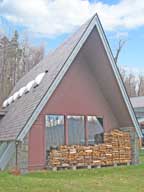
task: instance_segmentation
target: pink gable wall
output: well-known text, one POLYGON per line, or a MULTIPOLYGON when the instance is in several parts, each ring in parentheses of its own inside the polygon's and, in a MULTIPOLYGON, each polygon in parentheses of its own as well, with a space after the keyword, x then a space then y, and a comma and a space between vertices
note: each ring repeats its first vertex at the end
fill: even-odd
POLYGON ((41 165, 44 166, 45 162, 45 114, 65 114, 77 115, 81 114, 86 115, 92 115, 103 116, 104 120, 104 127, 105 131, 109 131, 113 128, 118 128, 118 123, 114 116, 113 112, 112 112, 110 107, 102 93, 98 85, 95 77, 90 70, 88 66, 80 56, 78 56, 74 63, 71 66, 69 70, 61 82, 45 107, 32 127, 30 131, 29 144, 29 166, 41 165))

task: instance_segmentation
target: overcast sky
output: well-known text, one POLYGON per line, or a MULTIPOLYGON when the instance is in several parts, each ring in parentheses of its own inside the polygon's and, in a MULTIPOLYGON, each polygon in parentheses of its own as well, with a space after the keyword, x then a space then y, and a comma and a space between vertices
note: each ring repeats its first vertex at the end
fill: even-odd
POLYGON ((111 46, 114 54, 119 39, 126 39, 127 41, 123 50, 120 56, 119 64, 127 67, 136 71, 144 71, 144 4, 144 0, 76 0, 0 0, 0 32, 11 36, 14 29, 16 29, 23 35, 28 34, 29 38, 32 43, 37 44, 44 42, 46 47, 46 52, 56 47, 68 36, 72 33, 82 24, 94 14, 97 12, 99 16, 111 46))

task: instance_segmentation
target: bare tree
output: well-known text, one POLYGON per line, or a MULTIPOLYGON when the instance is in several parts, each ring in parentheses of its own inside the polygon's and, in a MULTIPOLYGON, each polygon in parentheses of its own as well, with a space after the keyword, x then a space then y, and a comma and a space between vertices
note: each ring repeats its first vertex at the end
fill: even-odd
POLYGON ((127 70, 123 67, 120 67, 120 72, 124 83, 128 94, 130 97, 135 96, 144 96, 144 74, 140 73, 141 74, 138 74, 129 70, 127 70))
POLYGON ((126 42, 126 40, 124 40, 120 39, 118 43, 118 46, 116 50, 116 54, 114 58, 116 63, 118 62, 118 60, 120 53, 126 42))
POLYGON ((38 47, 33 46, 28 43, 24 45, 20 45, 22 44, 18 41, 18 33, 19 32, 15 31, 13 37, 9 40, 6 36, 2 36, 0 39, 0 91, 0 105, 1 105, 3 100, 7 97, 18 80, 33 67, 38 63, 41 61, 44 56, 44 47, 45 46, 41 45, 38 47))
POLYGON ((137 81, 134 74, 133 73, 129 73, 124 82, 125 84, 126 89, 129 96, 136 96, 136 91, 137 81))
MULTIPOLYGON (((130 96, 138 96, 136 95, 140 94, 142 87, 141 89, 142 85, 142 80, 143 78, 139 76, 139 81, 135 74, 130 71, 126 71, 125 68, 120 67, 120 72, 124 83, 128 94, 130 96)), ((116 50, 115 60, 116 64, 117 64, 119 57, 120 54, 126 42, 126 40, 124 40, 120 39, 118 43, 118 46, 116 50)))
POLYGON ((143 74, 139 74, 138 78, 137 89, 137 96, 144 96, 144 75, 143 74))

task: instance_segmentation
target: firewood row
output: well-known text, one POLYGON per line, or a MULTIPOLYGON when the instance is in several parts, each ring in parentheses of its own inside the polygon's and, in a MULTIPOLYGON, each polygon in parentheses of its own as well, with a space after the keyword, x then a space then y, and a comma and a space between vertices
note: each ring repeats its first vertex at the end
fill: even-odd
POLYGON ((58 150, 54 149, 50 151, 49 157, 48 166, 53 167, 59 167, 80 166, 89 166, 87 165, 96 166, 102 166, 118 164, 130 163, 131 161, 131 149, 130 138, 129 134, 118 130, 113 130, 112 132, 104 134, 104 143, 102 144, 91 146, 72 145, 70 146, 66 145, 60 146, 58 150))

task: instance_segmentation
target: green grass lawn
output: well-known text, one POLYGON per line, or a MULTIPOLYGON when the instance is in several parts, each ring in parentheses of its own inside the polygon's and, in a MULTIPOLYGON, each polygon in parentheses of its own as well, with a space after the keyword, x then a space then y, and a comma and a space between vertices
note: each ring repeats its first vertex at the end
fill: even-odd
POLYGON ((0 173, 0 192, 120 192, 144 192, 144 151, 141 151, 140 156, 141 164, 137 166, 124 166, 113 168, 113 167, 97 169, 85 170, 87 169, 75 170, 69 170, 53 172, 53 171, 31 173, 21 176, 14 176, 10 174, 3 172, 0 173))

